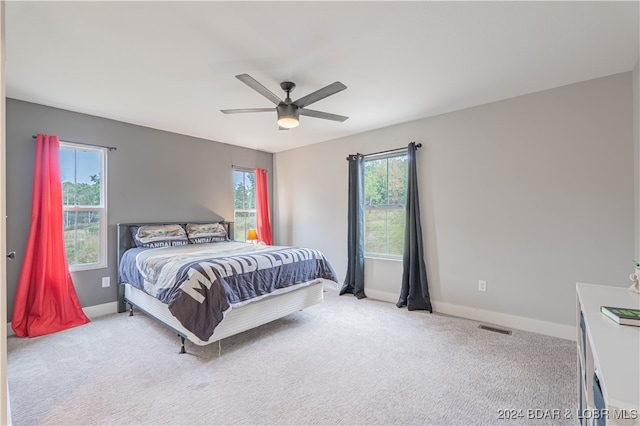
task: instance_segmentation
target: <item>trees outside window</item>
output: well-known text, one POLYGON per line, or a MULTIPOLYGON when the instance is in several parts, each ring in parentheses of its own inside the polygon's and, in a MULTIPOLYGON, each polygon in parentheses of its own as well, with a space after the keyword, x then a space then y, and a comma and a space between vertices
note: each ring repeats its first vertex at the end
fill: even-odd
POLYGON ((63 207, 63 227, 67 260, 71 270, 102 268, 107 266, 106 233, 106 148, 91 148, 81 145, 66 143, 61 143, 60 152, 63 207))
POLYGON ((256 229, 256 198, 255 171, 240 170, 236 169, 233 173, 234 191, 234 239, 238 241, 247 241, 247 231, 250 229, 256 229))
POLYGON ((406 152, 400 153, 396 152, 382 156, 376 155, 364 158, 364 204, 365 255, 372 256, 397 258, 403 256, 406 213, 405 209, 407 188, 407 157, 406 152))

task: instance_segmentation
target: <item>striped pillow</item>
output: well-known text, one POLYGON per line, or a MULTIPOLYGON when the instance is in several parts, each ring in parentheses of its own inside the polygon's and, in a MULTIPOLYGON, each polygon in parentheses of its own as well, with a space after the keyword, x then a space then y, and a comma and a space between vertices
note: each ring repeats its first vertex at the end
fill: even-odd
POLYGON ((146 225, 132 228, 131 231, 133 240, 137 247, 143 247, 152 248, 176 246, 185 245, 189 243, 185 230, 180 224, 168 224, 166 225, 146 225))
POLYGON ((228 239, 226 228, 223 224, 219 223, 198 224, 190 223, 186 225, 187 235, 190 243, 197 244, 217 242, 227 241, 228 239))

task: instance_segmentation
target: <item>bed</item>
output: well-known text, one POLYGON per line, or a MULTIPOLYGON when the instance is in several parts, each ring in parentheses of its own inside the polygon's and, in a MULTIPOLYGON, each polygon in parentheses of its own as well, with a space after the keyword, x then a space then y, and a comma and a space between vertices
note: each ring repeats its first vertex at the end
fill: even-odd
POLYGON ((233 224, 229 222, 195 222, 117 224, 118 252, 118 312, 125 312, 128 304, 131 316, 134 307, 160 322, 177 334, 181 340, 180 352, 185 353, 185 339, 197 345, 206 345, 261 325, 314 305, 323 301, 323 285, 327 282, 338 282, 332 266, 320 251, 311 248, 259 245, 233 241, 233 224))

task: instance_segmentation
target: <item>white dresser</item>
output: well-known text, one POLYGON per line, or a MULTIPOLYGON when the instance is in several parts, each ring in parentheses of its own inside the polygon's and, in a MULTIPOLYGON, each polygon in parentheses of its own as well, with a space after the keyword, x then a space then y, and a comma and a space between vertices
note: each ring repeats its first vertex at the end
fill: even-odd
POLYGON ((579 283, 576 285, 577 301, 577 323, 578 395, 580 399, 577 414, 581 425, 640 425, 640 327, 618 324, 600 313, 600 306, 624 307, 640 309, 640 294, 634 293, 622 287, 616 287, 579 283), (595 387, 599 385, 602 395, 595 387))

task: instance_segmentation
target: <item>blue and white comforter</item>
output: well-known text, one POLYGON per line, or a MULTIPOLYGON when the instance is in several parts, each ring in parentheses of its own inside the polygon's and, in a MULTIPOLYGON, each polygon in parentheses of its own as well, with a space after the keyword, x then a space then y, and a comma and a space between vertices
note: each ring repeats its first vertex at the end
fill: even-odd
POLYGON ((274 292, 279 293, 319 278, 337 281, 333 268, 320 251, 308 248, 253 245, 238 242, 222 242, 209 244, 191 244, 184 246, 157 248, 133 248, 124 253, 120 263, 119 282, 130 284, 167 304, 170 311, 185 327, 203 341, 207 341, 223 318, 226 310, 263 298, 274 292))

